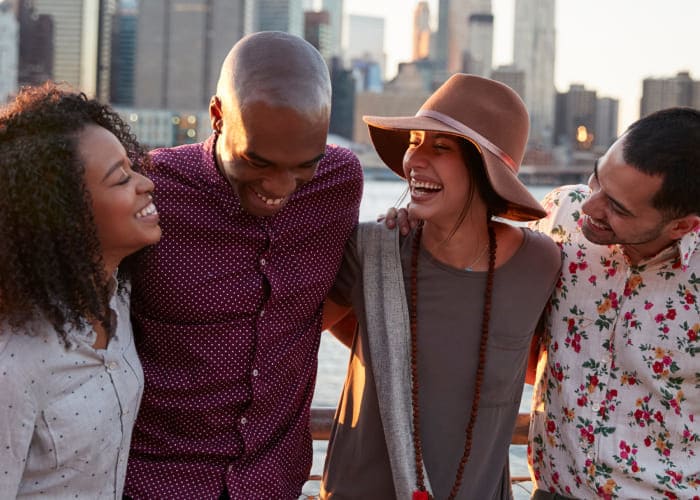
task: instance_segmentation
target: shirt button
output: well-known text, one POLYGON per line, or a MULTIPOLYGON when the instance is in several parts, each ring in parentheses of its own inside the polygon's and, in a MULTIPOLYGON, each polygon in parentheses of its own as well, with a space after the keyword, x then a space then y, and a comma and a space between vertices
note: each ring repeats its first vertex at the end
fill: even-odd
POLYGON ((259 373, 258 369, 253 369, 252 374, 255 378, 256 377, 260 374, 259 373))
POLYGON ((260 317, 262 318, 265 314, 265 310, 264 309, 260 311, 259 316, 260 317))
POLYGON ((227 473, 230 474, 232 473, 233 469, 233 465, 231 464, 230 463, 227 467, 227 473))
POLYGON ((591 407, 591 408, 594 412, 598 412, 600 409, 600 405, 598 403, 594 403, 591 407))
POLYGON ((244 425, 247 423, 247 419, 246 417, 243 417, 240 419, 240 423, 244 425))
POLYGON ((593 451, 589 451, 586 455, 588 459, 589 459, 593 460, 595 457, 595 453, 593 451))
POLYGON ((266 265, 266 261, 265 258, 261 258, 260 260, 260 264, 261 266, 265 266, 266 265))
POLYGON ((118 364, 116 361, 112 361, 107 364, 107 367, 110 371, 115 370, 118 368, 118 364))

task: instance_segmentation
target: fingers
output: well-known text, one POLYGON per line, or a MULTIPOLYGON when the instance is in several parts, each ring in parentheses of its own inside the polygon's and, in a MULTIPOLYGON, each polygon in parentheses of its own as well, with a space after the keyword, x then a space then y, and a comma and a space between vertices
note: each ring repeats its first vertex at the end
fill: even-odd
POLYGON ((397 223, 399 227, 399 230, 403 236, 407 235, 411 231, 412 224, 409 218, 407 208, 402 208, 398 210, 397 219, 397 223))
POLYGON ((397 216, 398 213, 396 208, 393 207, 388 209, 386 214, 380 214, 377 219, 377 222, 385 221, 384 222, 387 228, 392 229, 396 228, 397 216))

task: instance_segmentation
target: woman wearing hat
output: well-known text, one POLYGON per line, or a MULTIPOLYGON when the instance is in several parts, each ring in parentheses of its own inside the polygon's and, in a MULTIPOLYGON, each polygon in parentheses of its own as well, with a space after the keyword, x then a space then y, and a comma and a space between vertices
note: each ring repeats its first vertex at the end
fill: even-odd
POLYGON ((508 450, 521 396, 531 337, 557 278, 560 265, 560 251, 549 238, 494 218, 525 221, 543 217, 546 213, 516 177, 527 140, 529 121, 523 101, 509 87, 488 79, 462 74, 454 75, 431 96, 414 117, 365 117, 373 143, 381 158, 395 173, 408 180, 411 197, 409 212, 421 224, 405 237, 378 224, 360 224, 347 249, 326 311, 352 307, 358 320, 346 381, 329 442, 321 494, 325 498, 471 499, 478 498, 511 498, 508 450))

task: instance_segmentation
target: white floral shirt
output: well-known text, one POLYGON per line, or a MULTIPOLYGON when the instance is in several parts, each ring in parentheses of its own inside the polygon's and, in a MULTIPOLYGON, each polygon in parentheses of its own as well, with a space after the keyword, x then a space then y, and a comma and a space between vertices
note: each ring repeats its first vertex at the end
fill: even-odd
POLYGON ((700 498, 700 293, 700 231, 685 235, 678 243, 636 266, 630 265, 619 245, 603 246, 587 242, 580 230, 582 219, 581 204, 590 191, 586 186, 567 186, 550 192, 543 203, 549 217, 533 224, 533 228, 548 234, 563 248, 562 276, 552 296, 546 322, 546 363, 540 363, 534 396, 528 460, 537 488, 577 498, 700 498))

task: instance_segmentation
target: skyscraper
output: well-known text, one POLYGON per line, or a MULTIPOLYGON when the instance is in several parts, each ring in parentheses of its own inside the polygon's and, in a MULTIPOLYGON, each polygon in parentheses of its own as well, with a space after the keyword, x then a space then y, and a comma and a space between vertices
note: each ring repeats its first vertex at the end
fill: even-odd
POLYGON ((89 96, 105 101, 109 100, 110 76, 111 30, 112 17, 115 11, 115 0, 34 0, 35 14, 51 16, 53 23, 53 78, 58 81, 64 81, 78 88, 89 96))
POLYGON ((384 18, 368 16, 350 15, 348 18, 348 35, 347 58, 351 61, 359 59, 378 63, 381 69, 381 78, 383 79, 386 72, 385 63, 386 57, 384 51, 384 18))
POLYGON ((413 23, 413 51, 412 56, 414 61, 427 58, 430 54, 430 38, 431 38, 429 5, 427 1, 421 1, 416 4, 414 12, 413 23))
POLYGON ((464 61, 462 67, 462 71, 484 77, 488 77, 492 71, 493 53, 493 32, 494 18, 492 14, 488 13, 475 13, 470 15, 468 32, 469 36, 468 48, 464 55, 464 61))
POLYGON ((555 40, 555 0, 515 0, 514 64, 525 72, 525 80, 524 99, 531 118, 530 144, 534 146, 550 146, 552 142, 556 93, 554 82, 555 40))
POLYGON ((330 45, 329 49, 332 56, 342 57, 344 7, 343 0, 323 0, 322 5, 322 10, 329 12, 330 33, 329 40, 330 45))
POLYGON ((221 64, 231 47, 243 36, 244 22, 244 0, 148 0, 140 2, 138 20, 135 95, 134 104, 140 108, 163 108, 189 110, 196 110, 207 106, 210 98, 215 93, 221 64))
POLYGON ((19 29, 17 19, 10 3, 0 0, 0 104, 4 103, 11 96, 17 91, 18 77, 19 29))
POLYGON ((332 40, 329 11, 305 11, 304 16, 305 21, 304 28, 304 38, 318 50, 327 62, 333 55, 331 45, 332 45, 331 38, 332 40))
POLYGON ((676 76, 668 78, 645 78, 643 81, 643 89, 641 101, 640 117, 644 117, 654 112, 665 108, 679 106, 693 107, 700 110, 700 81, 693 80, 688 72, 679 72, 676 76))
POLYGON ((249 0, 244 2, 245 6, 245 33, 250 33, 260 31, 284 31, 302 37, 304 36, 304 12, 302 0, 249 0))
POLYGON ((134 102, 134 88, 137 30, 137 8, 124 5, 123 1, 119 6, 112 23, 112 44, 110 98, 111 103, 120 105, 131 106, 134 102))
POLYGON ((54 30, 52 17, 46 14, 38 15, 31 0, 14 0, 14 5, 17 18, 19 22, 19 52, 18 85, 38 85, 53 77, 53 46, 54 30))

